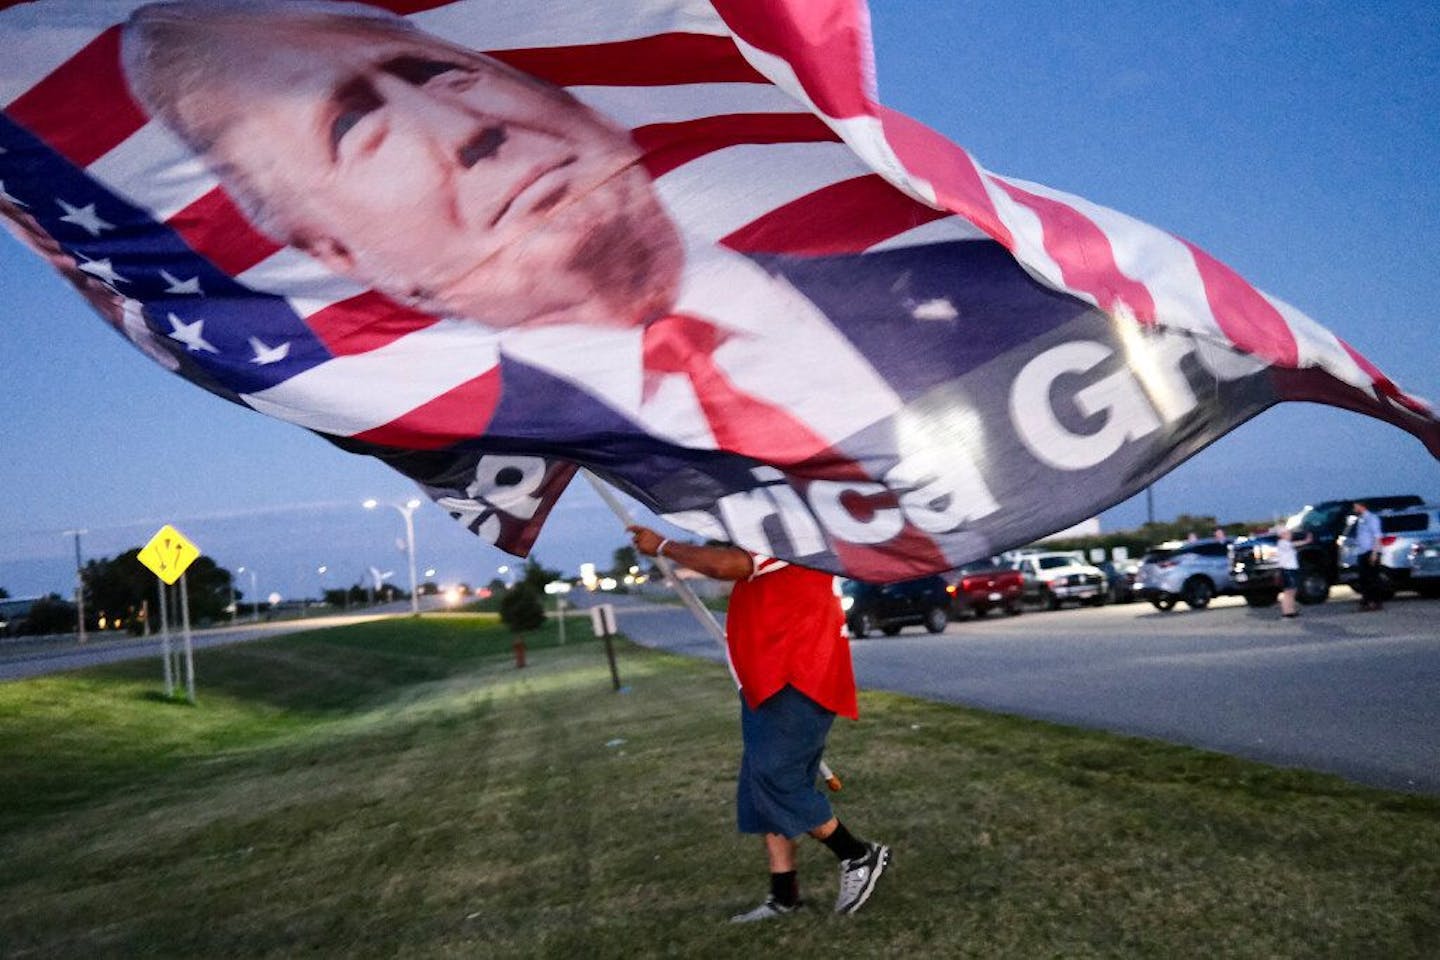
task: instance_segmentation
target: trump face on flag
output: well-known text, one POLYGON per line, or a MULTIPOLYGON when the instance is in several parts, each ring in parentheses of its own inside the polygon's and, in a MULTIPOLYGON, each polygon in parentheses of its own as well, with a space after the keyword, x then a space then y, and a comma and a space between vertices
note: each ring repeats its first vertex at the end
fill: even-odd
POLYGON ((441 315, 469 316, 497 328, 558 322, 629 326, 654 317, 673 301, 681 265, 680 245, 626 134, 561 90, 420 30, 396 16, 358 4, 268 3, 183 3, 148 5, 131 17, 126 36, 127 73, 140 98, 211 164, 255 224, 278 241, 302 249, 332 268, 418 308, 441 315))

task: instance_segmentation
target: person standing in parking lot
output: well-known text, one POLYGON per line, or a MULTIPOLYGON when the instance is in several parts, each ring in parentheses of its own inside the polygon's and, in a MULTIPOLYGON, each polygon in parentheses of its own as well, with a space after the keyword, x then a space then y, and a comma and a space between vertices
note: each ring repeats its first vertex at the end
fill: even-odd
POLYGON ((1360 611, 1379 611, 1382 607, 1378 582, 1379 544, 1381 529, 1379 520, 1362 501, 1354 504, 1355 523, 1354 540, 1358 570, 1358 586, 1361 596, 1359 607, 1360 611))
POLYGON ((637 551, 648 556, 661 556, 701 574, 735 583, 726 619, 727 654, 740 687, 743 754, 737 782, 737 826, 742 833, 762 835, 771 877, 769 896, 756 908, 732 917, 732 922, 754 922, 792 915, 801 906, 796 868, 797 838, 806 833, 826 846, 841 861, 836 913, 856 913, 868 900, 891 859, 889 847, 855 837, 833 814, 828 798, 815 786, 825 742, 836 713, 855 720, 858 712, 854 675, 833 576, 731 546, 702 546, 671 541, 648 528, 634 524, 628 528, 637 551))
POLYGON ((1280 600, 1283 618, 1294 618, 1298 616, 1296 597, 1299 577, 1299 563, 1296 547, 1310 542, 1314 537, 1307 532, 1304 539, 1297 543, 1291 530, 1287 527, 1280 527, 1277 532, 1276 557, 1282 580, 1282 589, 1280 600))

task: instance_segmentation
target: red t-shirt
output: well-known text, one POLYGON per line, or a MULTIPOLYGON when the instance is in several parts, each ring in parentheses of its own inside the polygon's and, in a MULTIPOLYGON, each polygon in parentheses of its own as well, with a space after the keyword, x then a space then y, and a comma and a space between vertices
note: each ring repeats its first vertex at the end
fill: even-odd
POLYGON ((831 712, 856 720, 858 714, 855 683, 848 642, 842 632, 844 620, 831 575, 767 557, 752 556, 753 572, 749 578, 735 583, 725 621, 730 660, 748 705, 754 708, 789 684, 831 712))

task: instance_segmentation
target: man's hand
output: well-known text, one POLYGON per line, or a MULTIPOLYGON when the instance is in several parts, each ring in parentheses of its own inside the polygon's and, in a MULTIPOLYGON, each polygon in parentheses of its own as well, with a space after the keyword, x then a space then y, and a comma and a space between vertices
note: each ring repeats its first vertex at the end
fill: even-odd
POLYGON ((637 524, 628 526, 627 530, 632 537, 632 541, 637 551, 646 556, 657 556, 660 545, 666 540, 653 530, 637 524))
POLYGON ((701 546, 667 539, 649 528, 636 524, 627 527, 637 552, 647 556, 663 556, 680 565, 713 578, 733 581, 748 578, 752 572, 752 561, 749 553, 734 546, 701 546))

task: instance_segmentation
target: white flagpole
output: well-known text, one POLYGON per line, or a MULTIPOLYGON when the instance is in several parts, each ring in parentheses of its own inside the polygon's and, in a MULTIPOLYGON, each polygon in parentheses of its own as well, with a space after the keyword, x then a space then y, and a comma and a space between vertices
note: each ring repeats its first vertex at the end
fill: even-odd
MULTIPOLYGON (((724 631, 711 611, 700 602, 689 585, 680 580, 674 573, 674 566, 668 558, 658 555, 653 558, 668 582, 685 605, 721 648, 725 655, 725 662, 738 689, 740 683, 730 659, 724 631)), ((588 470, 581 470, 596 492, 622 523, 627 528, 635 523, 632 514, 608 486, 588 470)), ((819 766, 819 773, 831 791, 840 790, 841 781, 822 759, 819 766)))

